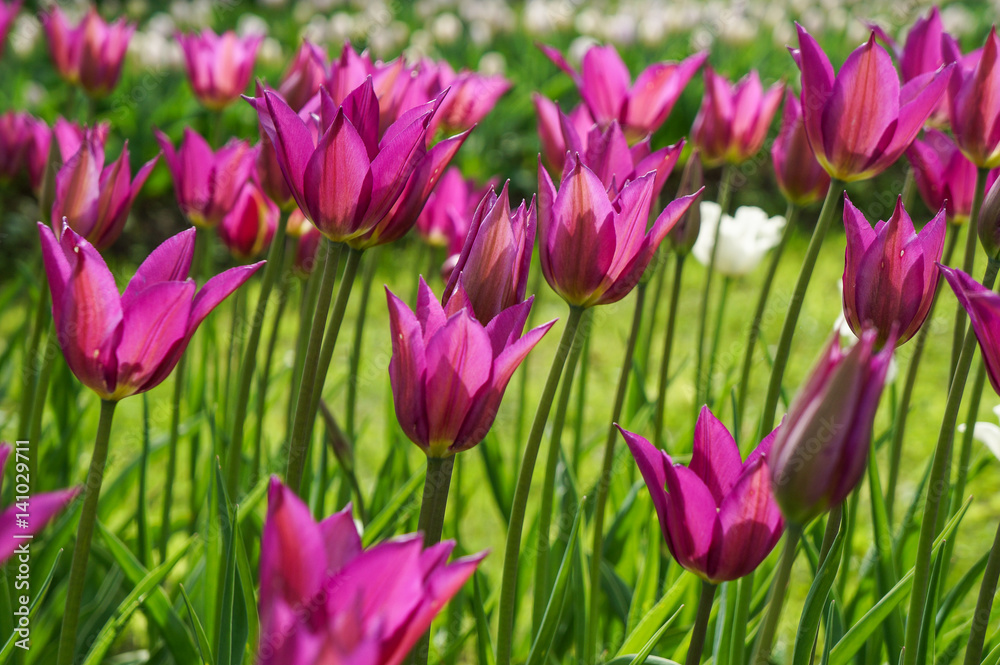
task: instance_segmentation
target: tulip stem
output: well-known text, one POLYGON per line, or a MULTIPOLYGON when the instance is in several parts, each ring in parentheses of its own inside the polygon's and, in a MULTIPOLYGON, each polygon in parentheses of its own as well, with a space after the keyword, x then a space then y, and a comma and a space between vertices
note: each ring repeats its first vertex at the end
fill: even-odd
POLYGON ((30 430, 38 373, 38 350, 44 333, 50 328, 51 316, 51 310, 49 306, 50 292, 43 264, 40 271, 39 280, 40 288, 30 334, 24 355, 22 371, 23 383, 18 425, 19 424, 18 439, 27 439, 30 430))
MULTIPOLYGON (((32 403, 32 415, 29 425, 28 440, 34 444, 37 451, 40 443, 43 415, 56 358, 60 351, 57 337, 58 333, 54 331, 50 331, 44 350, 35 388, 35 393, 32 403)), ((38 479, 37 468, 39 454, 31 456, 29 460, 29 477, 34 480, 38 479)))
POLYGON ((716 358, 721 335, 721 331, 724 319, 725 310, 729 292, 733 279, 728 275, 723 278, 723 284, 716 315, 715 327, 706 376, 704 397, 707 404, 713 404, 712 396, 713 378, 716 358))
MULTIPOLYGON (((924 323, 916 337, 905 381, 898 405, 890 450, 889 472, 887 481, 885 502, 887 515, 891 525, 897 487, 905 427, 917 373, 930 329, 943 280, 939 274, 935 295, 924 323)), ((948 234, 941 264, 946 265, 950 264, 957 242, 958 232, 948 234)))
POLYGON ((735 169, 732 165, 726 164, 723 168, 720 180, 719 191, 717 202, 720 208, 706 274, 702 300, 700 306, 698 334, 696 340, 696 364, 695 387, 696 397, 694 402, 695 414, 703 402, 701 389, 703 376, 704 342, 707 332, 708 306, 710 300, 712 279, 714 275, 718 250, 718 238, 724 216, 727 212, 731 196, 732 180, 735 169))
POLYGON ((300 296, 298 329, 296 340, 292 376, 292 388, 287 405, 286 424, 290 432, 292 427, 304 362, 304 357, 308 342, 310 331, 309 323, 311 314, 315 311, 318 305, 317 300, 323 271, 314 269, 302 283, 302 292, 300 296))
POLYGON ((254 439, 254 453, 251 474, 250 486, 255 485, 260 475, 262 456, 262 445, 264 421, 267 403, 266 401, 267 391, 276 343, 279 336, 283 315, 289 299, 289 293, 291 274, 286 269, 278 293, 277 308, 273 317, 265 354, 264 362, 258 375, 258 384, 256 408, 256 425, 254 439))
POLYGON ((503 572, 500 591, 497 651, 497 665, 510 665, 515 614, 514 610, 521 539, 532 476, 542 437, 561 374, 580 322, 584 309, 577 306, 570 306, 570 311, 541 396, 523 454, 512 504, 506 542, 503 572))
POLYGON ((352 441, 356 439, 356 420, 358 381, 358 377, 364 330, 369 299, 378 262, 377 247, 372 252, 362 274, 362 286, 358 309, 358 314, 355 319, 354 334, 349 360, 349 378, 347 386, 346 405, 345 432, 352 441))
POLYGON ((612 414, 605 443, 601 474, 596 485, 596 496, 594 517, 592 553, 590 560, 590 609, 586 616, 588 624, 585 631, 584 655, 583 663, 596 663, 595 659, 598 626, 597 621, 601 600, 600 565, 602 558, 604 534, 603 533, 605 508, 609 491, 615 454, 615 446, 618 436, 615 424, 620 419, 632 370, 634 355, 642 323, 646 288, 637 288, 637 295, 631 328, 619 374, 612 414))
POLYGON ((117 401, 102 400, 100 418, 92 457, 84 491, 85 495, 80 519, 67 588, 67 594, 59 641, 57 665, 69 665, 74 662, 74 655, 80 611, 86 579, 86 575, 92 537, 97 517, 98 501, 106 465, 112 421, 117 401))
MULTIPOLYGON (((938 512, 941 499, 949 487, 948 477, 954 432, 967 378, 976 349, 976 338, 973 330, 969 329, 966 333, 948 395, 948 399, 929 475, 914 566, 913 582, 907 619, 903 659, 903 665, 916 665, 917 648, 928 589, 933 541, 936 535, 938 512)), ((995 281, 1000 263, 990 258, 982 284, 987 288, 992 288, 995 281)))
POLYGON ((979 665, 982 660, 982 653, 986 631, 989 625, 989 619, 1000 573, 1000 524, 998 528, 987 562, 973 618, 964 661, 964 665, 979 665))
MULTIPOLYGON (((977 228, 979 212, 983 202, 988 169, 977 168, 974 194, 968 225, 965 249, 962 266, 962 271, 969 275, 973 274, 978 238, 977 228)), ((956 310, 949 378, 951 382, 954 377, 965 334, 965 321, 968 316, 960 302, 956 310)))
POLYGON ((843 189, 844 183, 837 179, 832 179, 821 211, 815 227, 787 310, 774 359, 759 430, 763 435, 758 436, 758 441, 773 429, 776 408, 780 396, 783 377, 790 353, 792 340, 808 286, 823 242, 835 214, 843 189))
POLYGON ((718 586, 702 579, 701 591, 698 604, 696 619, 692 629, 688 650, 685 661, 685 665, 699 665, 701 658, 715 594, 718 586))
POLYGON ((737 412, 736 423, 743 423, 754 353, 760 335, 762 323, 770 292, 780 261, 792 233, 801 208, 789 201, 786 212, 786 223, 780 240, 772 255, 761 289, 754 315, 748 333, 737 396, 737 412))
POLYGON ((680 297, 683 269, 686 255, 678 254, 676 260, 668 313, 667 325, 664 340, 660 367, 657 398, 654 417, 654 446, 662 450, 665 407, 669 377, 669 367, 675 330, 678 307, 680 297))
POLYGON ((796 555, 797 546, 802 534, 801 526, 789 523, 786 529, 785 541, 773 584, 767 611, 759 629, 751 664, 756 665, 767 665, 771 656, 775 634, 785 598, 791 571, 796 555))
POLYGON ((270 295, 280 270, 284 249, 288 215, 281 213, 278 226, 269 249, 256 306, 239 371, 237 393, 234 405, 232 437, 230 441, 227 460, 226 478, 228 495, 235 502, 238 498, 239 481, 243 450, 245 424, 250 398, 250 389, 256 367, 257 353, 270 295))

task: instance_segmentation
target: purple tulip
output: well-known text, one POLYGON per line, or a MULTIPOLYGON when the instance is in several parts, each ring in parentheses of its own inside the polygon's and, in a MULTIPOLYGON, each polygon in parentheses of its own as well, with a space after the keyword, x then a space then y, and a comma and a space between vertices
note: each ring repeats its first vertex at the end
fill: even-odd
POLYGON ((459 168, 453 166, 446 169, 433 193, 429 196, 426 203, 416 221, 416 229, 421 238, 431 246, 446 247, 449 255, 456 255, 461 252, 474 215, 480 203, 496 184, 495 177, 481 187, 472 179, 466 179, 459 168))
POLYGON ((288 233, 296 239, 296 246, 292 268, 295 273, 304 278, 309 276, 313 271, 316 265, 322 235, 315 226, 306 220, 299 210, 295 209, 290 215, 288 223, 289 227, 296 221, 300 221, 300 226, 297 234, 288 233))
POLYGON ((847 239, 843 287, 843 301, 845 317, 852 331, 860 338, 864 330, 874 328, 877 332, 875 344, 878 349, 892 337, 897 347, 909 340, 920 328, 929 313, 938 282, 937 262, 941 260, 945 240, 946 222, 943 209, 917 233, 899 197, 889 221, 879 221, 873 229, 861 211, 856 208, 845 194, 844 222, 847 239))
POLYGON ((111 272, 94 246, 71 228, 64 228, 59 239, 49 226, 39 223, 43 257, 51 293, 54 326, 67 363, 79 380, 105 400, 117 400, 152 389, 167 377, 179 360, 196 328, 217 305, 246 281, 262 264, 233 268, 210 279, 196 295, 196 283, 187 277, 194 249, 195 229, 189 229, 165 241, 140 266, 120 296, 111 272))
POLYGON ((268 198, 257 184, 251 180, 244 185, 233 207, 218 226, 219 237, 235 258, 244 261, 258 256, 268 248, 277 228, 280 212, 276 204, 268 198))
MULTIPOLYGON (((972 209, 977 173, 977 169, 946 134, 937 130, 928 130, 923 140, 915 140, 907 152, 907 156, 912 166, 917 188, 925 204, 932 210, 945 209, 949 223, 960 225, 968 221, 972 209)), ((997 178, 997 170, 990 172, 985 185, 987 190, 997 178)))
POLYGON ((168 137, 159 130, 154 131, 163 150, 166 163, 173 177, 175 194, 181 211, 190 222, 196 226, 211 228, 217 225, 232 208, 244 184, 250 178, 255 166, 256 150, 245 141, 233 139, 217 151, 213 151, 207 142, 195 131, 186 126, 181 146, 176 150, 168 137))
POLYGON ((647 67, 632 85, 630 73, 613 45, 592 46, 583 57, 580 73, 576 71, 555 48, 542 45, 541 49, 552 62, 572 77, 585 104, 596 122, 603 127, 616 119, 631 140, 652 134, 664 123, 684 88, 707 58, 707 52, 699 52, 678 63, 660 62, 647 67))
POLYGON ((612 198, 598 176, 582 162, 577 154, 567 160, 559 191, 539 161, 539 192, 538 199, 541 266, 547 282, 569 305, 585 307, 616 302, 625 297, 637 283, 665 236, 696 199, 702 191, 672 201, 658 217, 650 230, 646 231, 655 185, 655 173, 651 172, 628 182, 612 198))
POLYGON ((976 335, 991 384, 995 391, 1000 395, 1000 295, 983 286, 963 271, 942 265, 940 268, 960 303, 970 317, 973 329, 976 335))
POLYGON ((692 458, 689 466, 675 464, 667 453, 656 448, 643 437, 618 427, 636 461, 653 501, 664 538, 671 553, 680 565, 707 581, 715 584, 740 578, 754 571, 767 556, 781 537, 785 523, 769 488, 771 447, 778 430, 771 432, 743 462, 739 449, 729 431, 705 406, 701 410, 695 427, 692 458))
POLYGON ((110 24, 106 23, 92 6, 76 27, 72 27, 58 5, 40 13, 40 19, 45 30, 51 57, 60 75, 70 83, 81 86, 88 95, 95 98, 107 95, 118 83, 128 45, 136 26, 121 18, 110 24))
POLYGON ((277 92, 282 96, 292 109, 298 112, 316 95, 326 79, 327 73, 329 67, 325 50, 307 41, 304 41, 283 75, 277 92))
POLYGON ((196 96, 203 105, 213 110, 221 110, 240 97, 248 85, 253 69, 258 49, 264 37, 258 35, 252 35, 242 38, 230 30, 218 35, 209 28, 204 28, 200 34, 178 34, 177 39, 182 47, 189 81, 196 96))
POLYGON ((948 88, 948 97, 951 129, 957 144, 972 163, 981 168, 995 168, 1000 165, 1000 64, 998 58, 1000 43, 994 26, 991 30, 980 53, 962 57, 956 46, 951 47, 946 57, 953 62, 955 69, 948 88))
POLYGON ((476 320, 470 306, 450 307, 451 314, 445 311, 421 277, 416 313, 387 289, 393 352, 389 367, 396 414, 403 432, 430 457, 445 457, 474 446, 484 438, 492 425, 510 377, 529 352, 553 325, 553 321, 521 334, 534 298, 503 310, 485 325, 476 320))
POLYGON ((451 540, 425 549, 419 533, 389 540, 364 550, 349 506, 318 523, 313 520, 309 508, 274 476, 269 487, 268 510, 261 539, 259 612, 261 621, 261 636, 256 665, 362 665, 366 664, 399 665, 430 626, 435 616, 470 577, 484 557, 486 552, 446 562, 455 545, 451 540))
POLYGON ((704 69, 705 92, 700 110, 692 128, 692 138, 707 166, 712 167, 725 163, 736 164, 742 163, 758 152, 762 146, 771 122, 780 102, 784 85, 779 82, 764 92, 757 71, 752 71, 733 86, 723 77, 716 74, 710 66, 704 69))
POLYGON ((857 485, 863 474, 871 443, 873 422, 895 344, 887 343, 881 351, 875 351, 876 331, 868 330, 861 334, 859 342, 846 352, 840 348, 836 335, 832 338, 818 363, 792 403, 783 421, 768 458, 771 469, 771 484, 774 495, 786 521, 803 525, 843 501, 857 485))
POLYGON ((7 35, 22 6, 23 0, 14 0, 10 2, 6 0, 0 0, 0 56, 2 56, 7 35))
POLYGON ((27 113, 14 111, 8 111, 0 115, 0 178, 12 179, 27 171, 29 184, 36 190, 40 187, 51 138, 51 130, 45 122, 27 113))
POLYGON ((536 212, 533 199, 526 209, 524 200, 512 214, 509 201, 508 180, 498 197, 494 191, 489 191, 481 201, 474 215, 464 246, 444 292, 443 303, 449 315, 464 306, 470 307, 477 319, 485 326, 504 310, 524 301, 536 229, 536 212))
POLYGON ((876 43, 874 35, 848 57, 839 74, 835 76, 828 58, 813 37, 798 25, 799 49, 791 51, 802 73, 802 107, 807 136, 819 161, 831 176, 847 183, 872 178, 895 162, 917 135, 945 90, 954 64, 935 72, 923 74, 901 85, 889 53, 876 43))
POLYGON ((407 92, 408 101, 402 103, 403 110, 435 98, 443 92, 448 90, 429 128, 429 135, 433 135, 439 127, 446 132, 468 130, 483 119, 513 84, 501 75, 484 75, 465 69, 456 73, 446 61, 436 62, 425 57, 419 64, 416 79, 407 92))
POLYGON ((817 160, 808 139, 802 117, 801 103, 798 97, 786 90, 785 101, 781 129, 772 146, 771 154, 779 189, 788 200, 799 206, 806 206, 823 198, 829 188, 830 177, 817 160))

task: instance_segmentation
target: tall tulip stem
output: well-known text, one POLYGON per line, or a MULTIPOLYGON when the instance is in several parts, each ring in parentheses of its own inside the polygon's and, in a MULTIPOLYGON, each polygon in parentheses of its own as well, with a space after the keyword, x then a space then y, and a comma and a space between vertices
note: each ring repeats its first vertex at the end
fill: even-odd
POLYGON ((348 436, 352 441, 356 439, 356 421, 358 377, 364 329, 370 295, 378 262, 377 248, 372 251, 362 273, 362 286, 358 308, 358 314, 355 319, 354 334, 349 360, 349 378, 347 387, 345 429, 348 436))
MULTIPOLYGON (((978 240, 977 228, 979 212, 983 202, 988 169, 978 168, 977 173, 973 200, 968 225, 965 249, 962 266, 962 271, 969 275, 973 273, 978 240)), ((965 334, 965 323, 967 314, 961 304, 958 304, 956 310, 949 378, 954 377, 965 334)))
POLYGON ((654 446, 662 450, 664 420, 666 396, 669 379, 669 367, 676 324, 685 255, 678 254, 676 260, 668 313, 668 317, 661 359, 656 403, 654 417, 654 446))
POLYGON ((773 428, 775 415, 785 369, 789 358, 792 341, 806 293, 817 259, 825 237, 835 215, 843 189, 844 183, 836 179, 832 179, 818 220, 815 227, 787 310, 774 359, 759 431, 767 435, 773 428))
POLYGON ((100 418, 91 461, 85 487, 85 495, 73 555, 68 583, 66 600, 59 640, 57 665, 69 665, 74 662, 77 632, 92 538, 96 522, 99 497, 107 460, 110 435, 116 401, 102 400, 100 418))
POLYGON ((23 383, 18 424, 18 439, 27 439, 33 414, 33 408, 38 376, 40 371, 38 352, 39 347, 44 334, 51 326, 50 290, 47 283, 46 274, 42 265, 39 278, 40 282, 39 296, 36 302, 33 320, 24 354, 22 372, 23 383))
POLYGON ((498 665, 510 665, 511 659, 514 622, 514 610, 521 539, 533 472, 540 446, 541 440, 563 368, 577 332, 584 309, 572 305, 564 330, 555 354, 536 412, 524 451, 513 499, 507 535, 499 604, 499 619, 496 661, 498 665))
POLYGON ((786 529, 785 540, 782 553, 775 576, 766 613, 759 629, 753 656, 750 661, 754 665, 766 665, 770 660, 774 639, 784 602, 791 571, 796 555, 797 546, 802 534, 801 526, 789 524, 786 529))
POLYGON ((691 632, 691 636, 685 661, 685 665, 699 665, 701 658, 715 594, 718 586, 703 580, 697 610, 696 620, 691 632))
POLYGON ((989 619, 1000 573, 1000 524, 998 528, 987 562, 972 622, 965 655, 964 665, 979 665, 982 661, 982 653, 986 631, 989 625, 989 619))
POLYGON ((733 278, 727 275, 723 279, 723 284, 717 307, 716 319, 711 348, 705 380, 705 386, 704 399, 706 403, 712 404, 713 375, 715 370, 715 365, 721 334, 729 291, 732 284, 733 278))

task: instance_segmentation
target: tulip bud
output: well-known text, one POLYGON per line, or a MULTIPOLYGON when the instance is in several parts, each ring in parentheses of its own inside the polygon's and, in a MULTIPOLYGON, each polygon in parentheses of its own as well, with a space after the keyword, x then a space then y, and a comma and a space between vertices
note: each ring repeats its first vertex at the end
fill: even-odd
POLYGON ((118 83, 128 45, 136 26, 121 19, 108 25, 92 7, 76 27, 71 27, 60 7, 56 6, 49 10, 41 12, 40 17, 47 36, 47 41, 52 59, 61 76, 74 85, 80 85, 90 97, 97 98, 107 95, 118 83))
POLYGON ((13 0, 12 2, 0 1, 0 56, 3 56, 4 46, 9 30, 20 10, 23 0, 13 0))
POLYGON ((1000 336, 1000 295, 980 284, 967 274, 959 270, 941 266, 941 270, 955 294, 959 302, 969 315, 973 330, 977 338, 991 384, 995 391, 1000 395, 1000 346, 996 341, 1000 336))
MULTIPOLYGON (((911 164, 917 189, 926 205, 932 210, 945 209, 948 222, 960 226, 969 220, 975 192, 977 169, 946 134, 937 130, 927 130, 923 140, 915 140, 906 154, 911 164)), ((989 173, 986 184, 987 189, 996 178, 996 170, 989 173)))
POLYGON ((199 34, 180 34, 177 38, 183 50, 188 77, 192 88, 199 101, 208 108, 217 111, 223 109, 238 98, 246 88, 252 74, 258 49, 264 38, 258 34, 240 38, 232 30, 219 35, 207 27, 199 34))
POLYGON ((808 139, 803 121, 800 100, 787 90, 781 129, 772 146, 772 159, 779 188, 786 199, 799 206, 805 206, 815 202, 824 197, 829 187, 830 177, 818 162, 808 139))
POLYGON ((963 58, 954 43, 945 42, 950 52, 945 57, 953 61, 954 73, 947 90, 950 125, 956 143, 973 164, 981 168, 994 168, 1000 166, 1000 135, 996 130, 997 119, 1000 114, 1000 97, 996 93, 1000 80, 1000 40, 993 26, 978 57, 963 58))
MULTIPOLYGON (((700 205, 691 205, 668 233, 667 238, 671 248, 680 256, 685 256, 691 251, 700 233, 701 223, 700 205)), ((690 155, 683 171, 678 191, 678 196, 685 196, 701 190, 704 186, 704 173, 701 159, 696 148, 690 155)))
POLYGON ((218 226, 219 237, 237 260, 246 260, 256 257, 267 249, 276 231, 280 212, 277 206, 263 192, 255 182, 249 181, 243 187, 233 207, 218 226))
POLYGON ((298 112, 315 96, 325 79, 328 65, 325 51, 306 40, 300 47, 281 80, 278 91, 294 111, 298 112))
POLYGON ((977 227, 979 238, 988 256, 992 259, 1000 258, 1000 179, 996 180, 990 188, 984 199, 977 221, 977 227))
POLYGON ((710 66, 704 70, 705 92, 701 107, 692 129, 692 139, 699 148, 707 166, 718 166, 724 163, 738 164, 750 158, 761 148, 771 122, 781 100, 783 83, 776 84, 764 92, 757 71, 752 71, 735 85, 730 85, 726 79, 716 74, 710 66))

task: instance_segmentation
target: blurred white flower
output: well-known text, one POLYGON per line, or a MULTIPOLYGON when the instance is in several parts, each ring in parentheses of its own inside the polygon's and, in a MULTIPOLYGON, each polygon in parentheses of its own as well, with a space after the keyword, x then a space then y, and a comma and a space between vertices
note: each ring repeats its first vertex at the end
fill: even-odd
POLYGON ((733 216, 723 214, 721 224, 719 220, 721 209, 716 202, 705 201, 700 204, 701 224, 699 235, 692 249, 692 253, 699 262, 708 266, 717 234, 719 239, 715 268, 721 274, 732 277, 744 276, 755 269, 769 250, 778 244, 786 221, 783 216, 769 217, 762 209, 750 206, 738 207, 733 216))
MULTIPOLYGON (((994 456, 1000 459, 1000 426, 991 422, 976 422, 973 431, 973 438, 986 446, 994 456)), ((992 409, 995 415, 1000 419, 1000 404, 992 409)), ((958 424, 958 431, 963 434, 966 430, 965 424, 958 424)))
POLYGON ((463 33, 464 27, 460 19, 453 13, 448 12, 438 15, 433 21, 431 27, 431 33, 439 44, 450 44, 455 42, 463 33))
POLYGON ((485 75, 503 75, 506 70, 506 60, 502 53, 495 51, 491 51, 483 54, 478 64, 478 73, 485 75))

